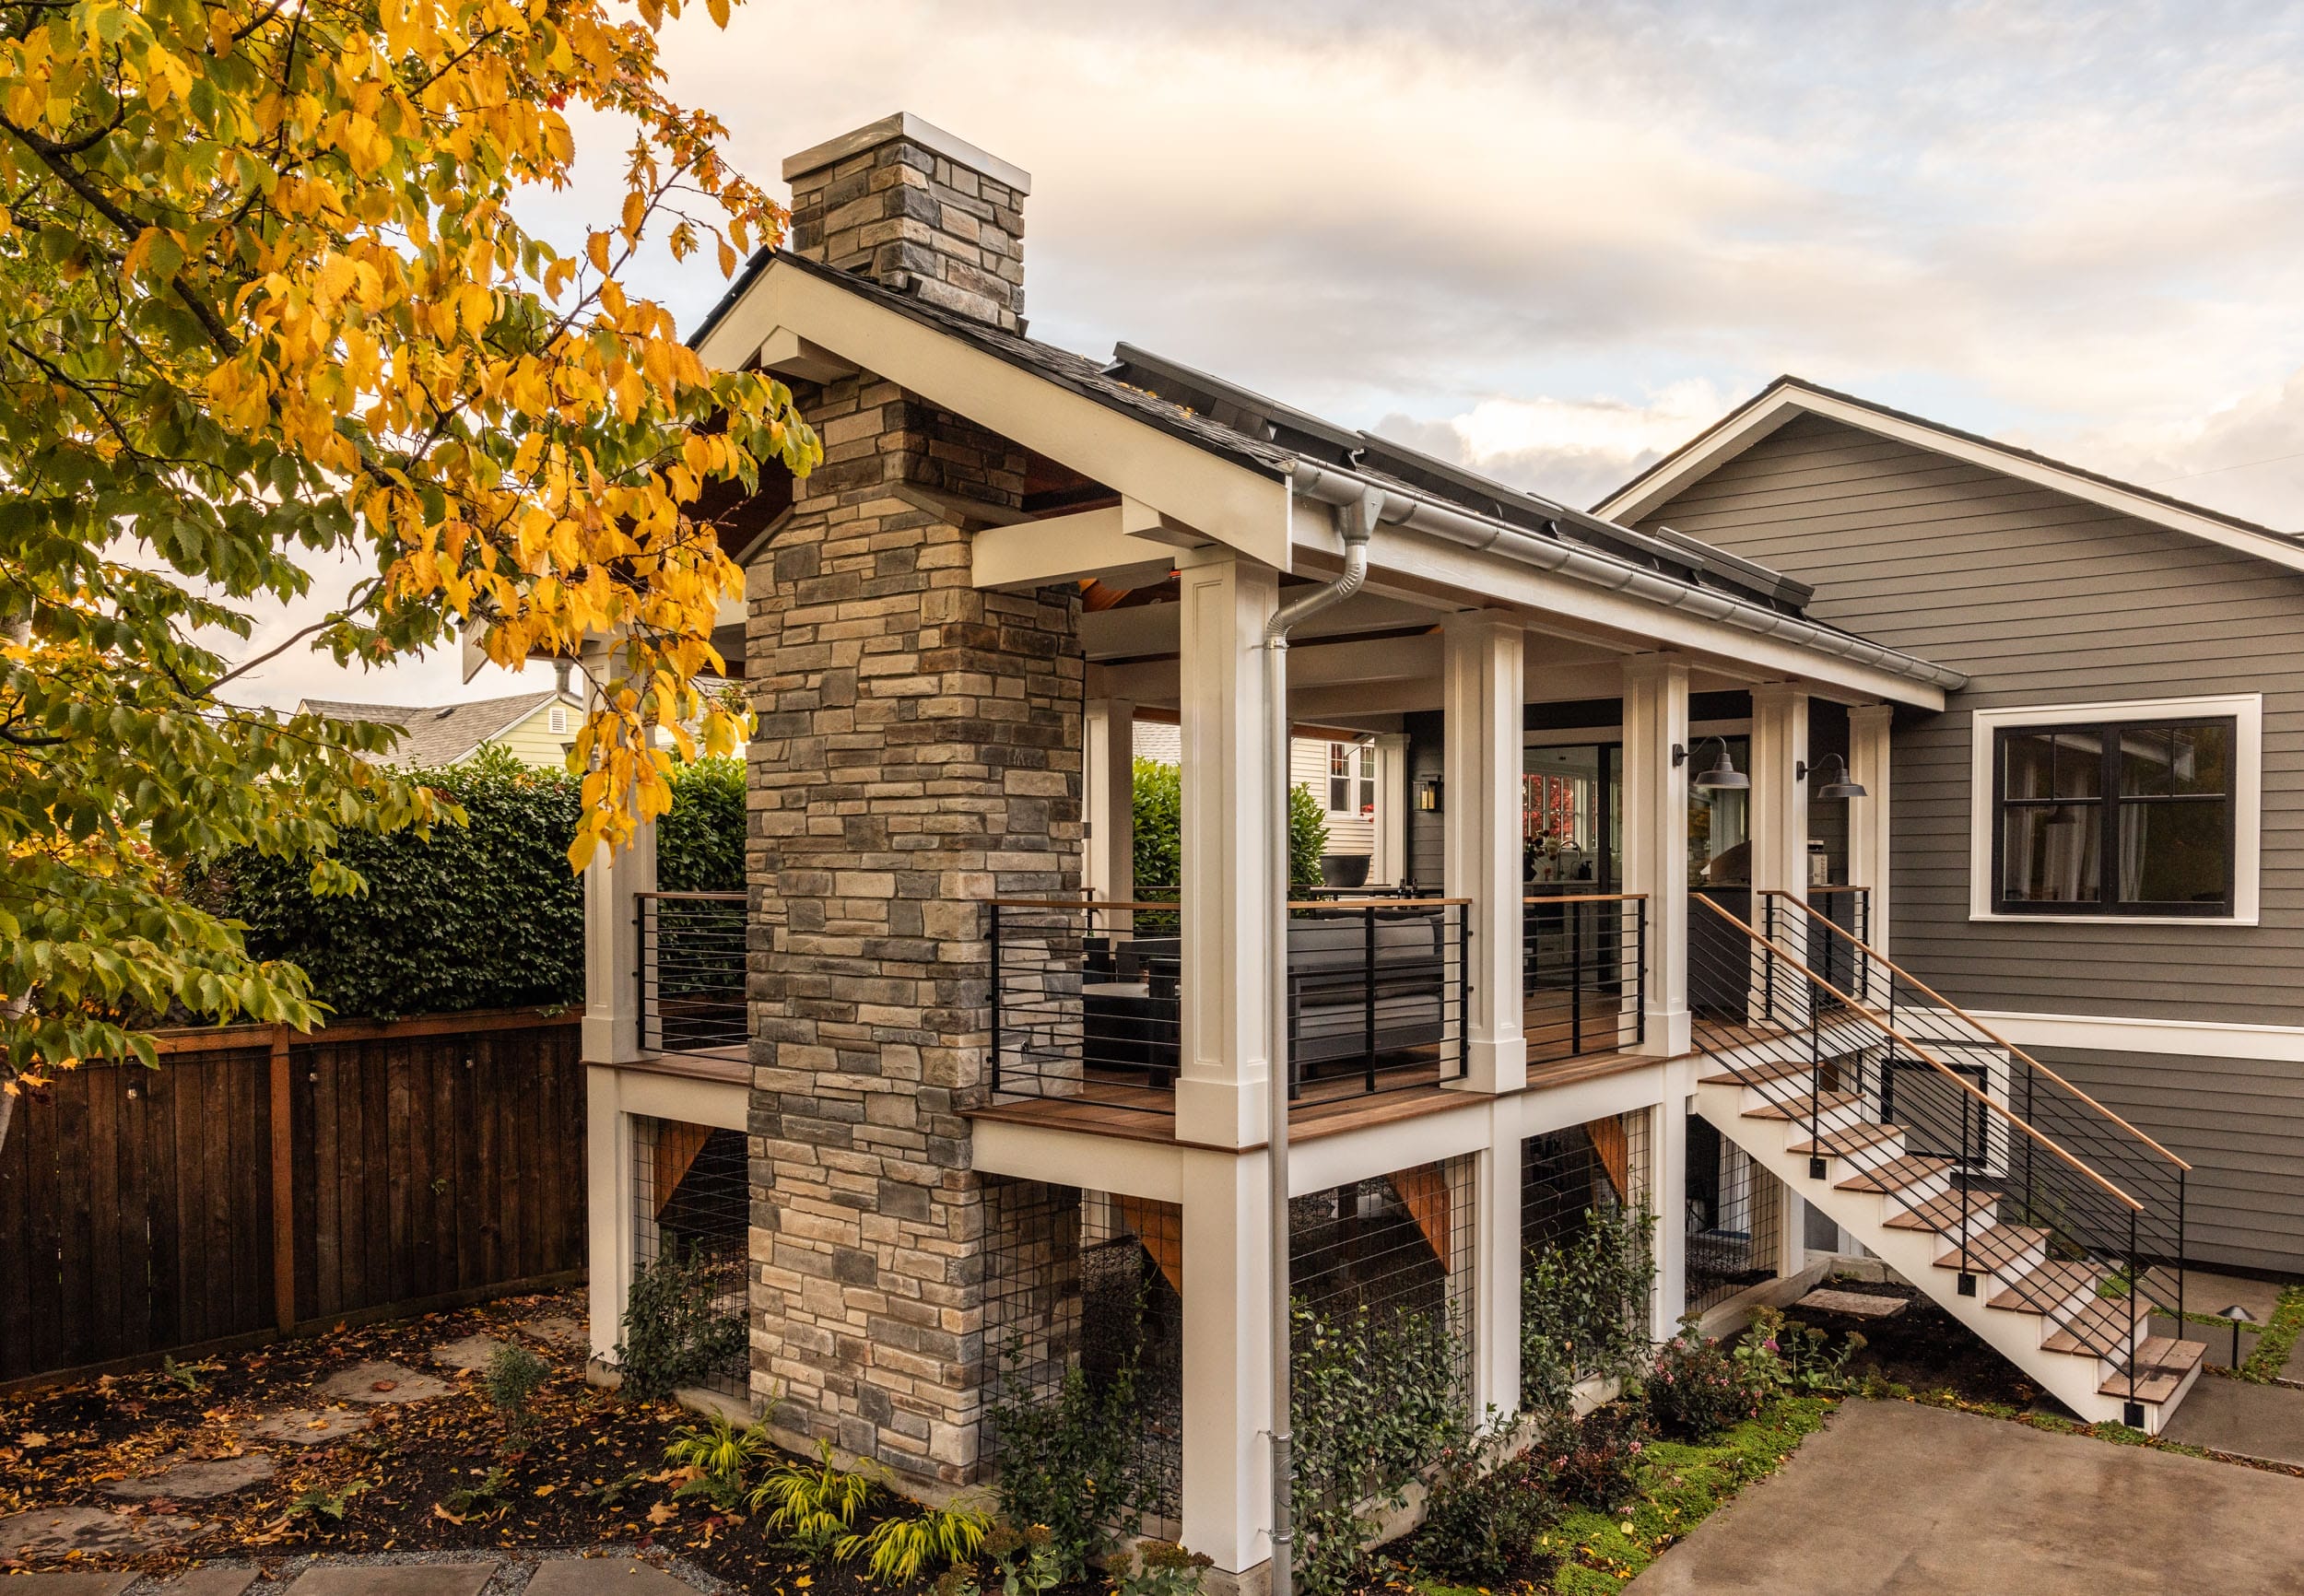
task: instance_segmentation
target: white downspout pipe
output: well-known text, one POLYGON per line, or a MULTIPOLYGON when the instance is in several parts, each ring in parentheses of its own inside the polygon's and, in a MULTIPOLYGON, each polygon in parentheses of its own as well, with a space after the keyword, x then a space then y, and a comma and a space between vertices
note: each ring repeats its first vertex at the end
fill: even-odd
POLYGON ((1351 502, 1334 507, 1345 551, 1346 568, 1335 581, 1279 608, 1267 624, 1264 640, 1268 725, 1266 754, 1270 776, 1270 898, 1274 911, 1267 952, 1268 1159, 1270 1225, 1270 1384, 1273 1504, 1270 1596, 1292 1596, 1293 1574, 1290 1262, 1288 1126, 1290 1076, 1286 1015, 1290 840, 1290 721, 1287 698, 1287 635, 1300 621, 1353 595, 1366 581, 1369 541, 1384 507, 1384 494, 1371 487, 1351 502))

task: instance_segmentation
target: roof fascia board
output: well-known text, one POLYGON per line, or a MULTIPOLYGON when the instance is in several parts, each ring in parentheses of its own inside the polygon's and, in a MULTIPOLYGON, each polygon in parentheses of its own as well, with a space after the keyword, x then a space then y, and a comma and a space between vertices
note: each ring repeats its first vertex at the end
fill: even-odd
POLYGON ((1652 511, 1687 487, 1773 432, 1801 413, 1811 414, 2038 486, 2297 570, 2304 572, 2304 546, 2238 526, 1994 447, 1826 394, 1787 384, 1769 394, 1601 505, 1598 512, 1611 519, 1634 520, 1652 511))
MULTIPOLYGON (((1945 707, 1945 689, 1886 669, 1803 648, 1795 642, 1659 605, 1535 567, 1489 557, 1414 529, 1386 523, 1371 544, 1371 568, 1468 594, 1468 602, 1499 602, 1593 626, 1651 644, 1712 656, 1708 666, 1762 679, 1800 679, 1855 702, 1885 700, 1935 711, 1945 707)), ((1339 558, 1341 543, 1329 534, 1339 558)))
POLYGON ((771 264, 699 343, 696 352, 706 365, 730 370, 746 364, 771 333, 782 327, 855 365, 1157 510, 1252 558, 1285 570, 1289 569, 1288 487, 1284 481, 1242 469, 1201 449, 810 275, 771 264))

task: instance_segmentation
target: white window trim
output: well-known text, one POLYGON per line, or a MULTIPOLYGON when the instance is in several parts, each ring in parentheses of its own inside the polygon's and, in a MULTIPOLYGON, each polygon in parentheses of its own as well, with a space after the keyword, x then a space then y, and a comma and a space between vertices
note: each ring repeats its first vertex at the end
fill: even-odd
POLYGON ((1972 716, 1970 921, 2051 923, 2075 930, 2096 924, 2127 925, 2251 926, 2259 924, 2262 840, 2263 695, 2238 694, 1977 710, 1972 716), (2004 727, 2086 723, 2124 719, 2181 719, 2229 716, 2235 721, 2234 803, 2234 913, 2217 917, 2128 914, 2030 914, 1998 911, 1993 909, 1994 748, 1997 732, 2004 727))

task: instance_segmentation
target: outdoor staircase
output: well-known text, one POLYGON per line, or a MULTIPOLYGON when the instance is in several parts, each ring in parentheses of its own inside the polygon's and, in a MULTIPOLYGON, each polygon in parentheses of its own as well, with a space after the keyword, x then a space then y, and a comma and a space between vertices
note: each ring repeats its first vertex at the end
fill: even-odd
POLYGON ((1841 931, 1788 898, 1755 928, 1697 898, 1744 933, 1752 956, 1745 1013, 1708 1015, 1696 1033, 1709 1067, 1699 1078, 1697 1111, 1793 1194, 1804 1198, 2082 1418, 2157 1432, 2200 1375, 2204 1344, 2151 1333, 2152 1306, 2138 1286, 2151 1265, 2182 1260, 2184 1162, 1841 931))

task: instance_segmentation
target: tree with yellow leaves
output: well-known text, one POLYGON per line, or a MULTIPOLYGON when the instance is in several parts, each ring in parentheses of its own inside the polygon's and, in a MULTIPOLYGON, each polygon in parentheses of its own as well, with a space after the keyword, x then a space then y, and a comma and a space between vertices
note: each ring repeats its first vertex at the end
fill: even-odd
POLYGON ((307 563, 352 554, 369 573, 340 607, 286 644, 379 663, 477 628, 500 664, 545 653, 589 660, 601 701, 575 739, 584 808, 572 863, 668 806, 671 758, 731 749, 741 728, 692 684, 721 664, 709 642, 720 595, 742 583, 699 501, 738 502, 768 464, 805 473, 818 449, 782 385, 762 375, 706 372, 664 312, 619 283, 645 241, 682 259, 711 248, 722 271, 781 236, 783 213, 721 157, 722 125, 664 93, 656 42, 679 0, 641 0, 632 16, 596 0, 0 0, 0 1124, 21 1088, 87 1057, 155 1057, 134 1018, 168 1011, 313 1025, 301 972, 250 959, 237 933, 170 891, 182 870, 231 847, 312 859, 318 889, 359 889, 329 851, 340 833, 454 820, 429 791, 377 763, 393 733, 229 704, 229 685, 264 658, 229 658, 261 610, 308 592, 307 563), (513 218, 520 190, 570 181, 570 106, 605 113, 635 128, 619 217, 561 252, 513 218))

